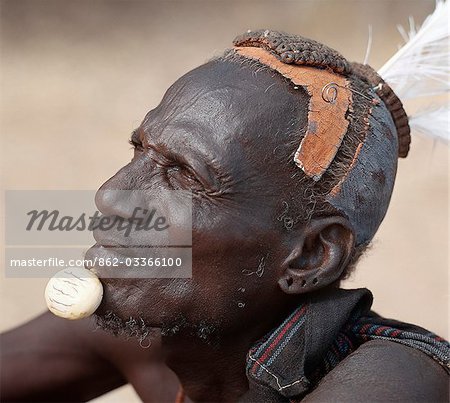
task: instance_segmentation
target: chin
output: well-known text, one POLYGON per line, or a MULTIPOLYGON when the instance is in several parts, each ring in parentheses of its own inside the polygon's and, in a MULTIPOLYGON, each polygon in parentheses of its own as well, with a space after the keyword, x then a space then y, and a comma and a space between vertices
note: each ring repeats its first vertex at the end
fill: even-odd
POLYGON ((97 312, 95 314, 96 323, 98 327, 105 331, 114 335, 114 336, 127 339, 134 338, 138 339, 141 346, 146 348, 151 346, 152 340, 158 338, 160 334, 160 330, 148 324, 141 318, 135 318, 131 317, 125 320, 111 311, 104 314, 97 312))
POLYGON ((147 304, 147 299, 140 288, 134 284, 137 280, 133 279, 116 279, 109 278, 100 280, 103 286, 103 298, 101 303, 95 313, 99 317, 104 317, 114 315, 115 318, 125 322, 132 318, 144 321, 150 327, 160 327, 160 320, 147 309, 152 304, 147 304))

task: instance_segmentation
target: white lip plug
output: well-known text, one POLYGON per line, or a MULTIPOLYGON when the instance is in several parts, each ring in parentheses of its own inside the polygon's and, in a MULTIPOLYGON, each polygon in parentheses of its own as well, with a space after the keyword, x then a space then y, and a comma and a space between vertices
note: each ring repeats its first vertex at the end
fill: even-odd
POLYGON ((55 315, 66 319, 73 320, 81 319, 89 316, 93 314, 100 304, 103 296, 103 288, 101 283, 96 275, 87 269, 79 267, 70 267, 57 272, 49 281, 45 289, 45 298, 48 309, 55 315))

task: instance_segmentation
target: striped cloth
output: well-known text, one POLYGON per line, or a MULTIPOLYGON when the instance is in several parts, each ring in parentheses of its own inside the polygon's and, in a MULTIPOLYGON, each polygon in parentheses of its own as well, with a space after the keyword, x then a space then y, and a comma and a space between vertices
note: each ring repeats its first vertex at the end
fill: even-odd
POLYGON ((431 332, 417 326, 381 317, 370 310, 371 294, 368 301, 363 302, 370 292, 364 289, 359 290, 340 290, 341 301, 349 300, 347 313, 335 311, 324 317, 324 312, 329 312, 329 308, 338 304, 328 305, 306 302, 302 304, 283 321, 281 325, 251 348, 247 357, 247 375, 260 383, 270 386, 278 392, 287 397, 306 392, 319 382, 321 378, 333 369, 346 357, 364 343, 371 340, 386 340, 402 344, 421 351, 439 363, 450 374, 450 345, 447 341, 431 332), (340 314, 344 318, 338 318, 340 314))

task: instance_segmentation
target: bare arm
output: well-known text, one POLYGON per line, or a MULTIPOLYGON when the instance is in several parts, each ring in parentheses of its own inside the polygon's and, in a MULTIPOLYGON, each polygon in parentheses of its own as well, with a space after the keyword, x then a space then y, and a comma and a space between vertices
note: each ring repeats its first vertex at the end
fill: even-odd
POLYGON ((442 367, 423 353, 397 343, 377 340, 366 343, 358 349, 341 363, 323 379, 317 388, 301 401, 308 402, 414 402, 448 402, 449 394, 449 377, 442 367))
POLYGON ((95 345, 102 345, 105 350, 113 337, 101 332, 93 332, 91 320, 69 321, 58 318, 49 313, 45 313, 33 320, 0 336, 1 366, 1 401, 86 401, 118 387, 127 382, 115 365, 104 357, 101 350, 96 349, 95 345))

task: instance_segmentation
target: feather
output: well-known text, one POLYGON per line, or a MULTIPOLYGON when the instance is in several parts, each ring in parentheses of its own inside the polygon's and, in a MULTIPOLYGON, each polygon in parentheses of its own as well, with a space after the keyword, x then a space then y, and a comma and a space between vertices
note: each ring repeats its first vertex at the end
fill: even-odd
POLYGON ((399 50, 377 73, 391 86, 396 94, 404 103, 420 101, 424 105, 420 114, 410 116, 410 123, 411 129, 423 133, 427 133, 438 138, 449 140, 450 136, 448 121, 450 83, 449 79, 450 71, 449 63, 450 59, 449 44, 449 22, 450 12, 449 1, 438 0, 434 12, 426 18, 419 30, 416 29, 413 19, 409 19, 409 32, 398 26, 400 34, 408 41, 399 50), (427 102, 433 106, 426 106, 427 102))
POLYGON ((438 107, 431 107, 423 110, 422 112, 410 117, 409 121, 411 126, 415 132, 425 135, 431 135, 435 139, 447 142, 449 141, 449 122, 450 108, 447 102, 447 105, 438 107))
POLYGON ((449 18, 449 2, 439 1, 434 12, 426 18, 420 30, 416 32, 414 21, 410 17, 410 28, 407 34, 403 29, 403 35, 407 35, 408 41, 378 72, 383 79, 392 86, 397 95, 403 100, 440 93, 444 90, 449 91, 449 36, 448 22, 449 18))

